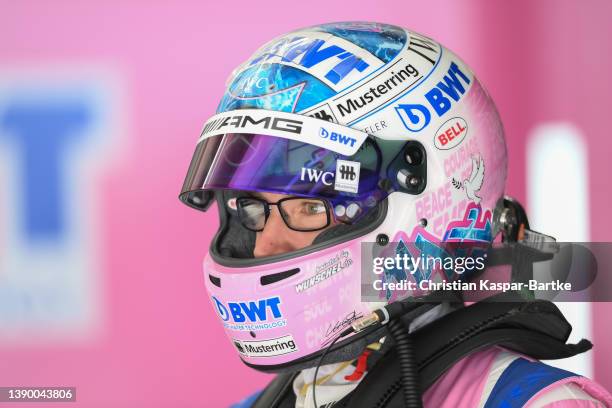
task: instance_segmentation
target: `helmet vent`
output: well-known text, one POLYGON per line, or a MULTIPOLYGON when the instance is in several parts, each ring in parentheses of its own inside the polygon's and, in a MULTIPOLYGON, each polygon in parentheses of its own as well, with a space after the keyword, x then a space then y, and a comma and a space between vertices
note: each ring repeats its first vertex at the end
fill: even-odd
POLYGON ((209 279, 211 282, 213 284, 218 287, 221 287, 221 280, 220 278, 209 274, 209 279))
POLYGON ((283 280, 292 276, 300 272, 300 268, 296 268, 290 270, 273 274, 267 275, 261 277, 260 280, 261 285, 266 285, 274 283, 283 280))

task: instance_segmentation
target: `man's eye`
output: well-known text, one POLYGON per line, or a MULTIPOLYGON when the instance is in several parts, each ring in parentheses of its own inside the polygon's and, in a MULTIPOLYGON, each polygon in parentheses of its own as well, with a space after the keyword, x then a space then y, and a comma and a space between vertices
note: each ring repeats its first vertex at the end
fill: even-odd
POLYGON ((227 207, 232 210, 237 210, 237 198, 234 197, 227 200, 227 207))
POLYGON ((306 214, 311 215, 317 215, 325 212, 325 207, 323 204, 317 203, 306 203, 305 206, 305 210, 306 214))

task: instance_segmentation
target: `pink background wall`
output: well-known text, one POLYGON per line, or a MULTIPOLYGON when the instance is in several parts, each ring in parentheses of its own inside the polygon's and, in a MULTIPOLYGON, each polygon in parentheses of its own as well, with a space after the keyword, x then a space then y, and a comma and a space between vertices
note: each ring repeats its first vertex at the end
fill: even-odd
MULTIPOLYGON (((316 23, 345 20, 373 20, 404 26, 429 35, 455 51, 471 66, 495 99, 506 127, 510 158, 508 193, 526 201, 525 143, 530 130, 541 121, 562 120, 574 123, 585 134, 589 154, 591 239, 610 242, 612 224, 606 215, 612 195, 609 176, 612 147, 606 122, 610 117, 612 54, 610 49, 612 4, 607 1, 441 1, 417 2, 397 1, 357 2, 353 1, 263 2, 226 3, 138 1, 114 3, 65 1, 48 2, 0 1, 0 71, 37 68, 52 72, 84 66, 111 73, 117 89, 115 153, 104 156, 108 163, 89 184, 96 204, 88 214, 96 221, 93 257, 99 274, 95 288, 99 298, 95 325, 84 337, 51 336, 43 325, 11 339, 6 330, 0 338, 0 385, 75 385, 78 389, 78 406, 224 407, 263 386, 270 378, 244 367, 226 338, 205 294, 200 264, 216 225, 216 214, 200 214, 181 205, 176 198, 203 121, 214 112, 228 74, 261 44, 286 31, 316 23)), ((612 333, 606 321, 612 308, 604 303, 593 307, 595 378, 612 390, 612 370, 607 362, 612 350, 612 333)), ((6 239, 0 217, 0 244, 6 239)))

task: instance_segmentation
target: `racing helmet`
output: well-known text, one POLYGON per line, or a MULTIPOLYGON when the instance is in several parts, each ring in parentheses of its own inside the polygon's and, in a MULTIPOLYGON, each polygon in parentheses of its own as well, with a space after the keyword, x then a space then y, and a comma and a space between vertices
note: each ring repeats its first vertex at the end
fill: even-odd
MULTIPOLYGON (((187 205, 205 211, 216 201, 220 223, 203 263, 205 283, 213 307, 243 363, 262 371, 296 370, 316 366, 318 358, 336 335, 355 320, 398 298, 384 292, 375 300, 362 298, 361 275, 366 266, 366 244, 400 250, 399 243, 416 251, 425 247, 406 244, 418 242, 435 247, 453 241, 490 243, 495 237, 491 216, 503 194, 506 177, 506 149, 502 125, 493 102, 468 66, 452 52, 427 36, 396 26, 365 22, 341 22, 315 26, 291 32, 265 44, 231 74, 216 114, 204 123, 179 199, 187 205), (249 206, 249 191, 278 193, 325 202, 323 223, 333 224, 321 232, 310 246, 289 253, 260 257, 253 256, 257 228, 243 223, 249 212, 263 212, 261 206, 249 206)), ((335 344, 325 362, 344 361, 355 357, 381 333, 356 333, 335 344)), ((404 278, 453 280, 455 275, 436 268, 404 278)))

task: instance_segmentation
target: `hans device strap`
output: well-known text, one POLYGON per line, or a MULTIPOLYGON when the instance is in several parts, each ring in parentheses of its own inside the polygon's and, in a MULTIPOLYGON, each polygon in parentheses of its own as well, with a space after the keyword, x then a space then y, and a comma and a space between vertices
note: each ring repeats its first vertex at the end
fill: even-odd
POLYGON ((356 129, 312 117, 286 112, 273 111, 260 109, 240 109, 216 114, 205 123, 198 143, 212 136, 230 133, 257 134, 280 137, 306 143, 324 148, 346 156, 353 156, 367 138, 369 134, 356 129))
MULTIPOLYGON (((552 302, 539 300, 519 303, 487 301, 457 310, 424 327, 413 334, 417 353, 417 361, 421 391, 423 392, 458 361, 476 351, 497 345, 537 359, 557 359, 566 358, 589 350, 592 346, 590 342, 584 339, 576 344, 565 344, 571 331, 571 326, 552 302)), ((365 377, 353 392, 334 405, 336 407, 403 408, 403 403, 400 382, 399 360, 394 346, 388 351, 365 377)), ((297 373, 278 375, 264 390, 254 404, 254 408, 272 407, 277 408, 295 407, 295 396, 292 389, 292 383, 297 373)))

